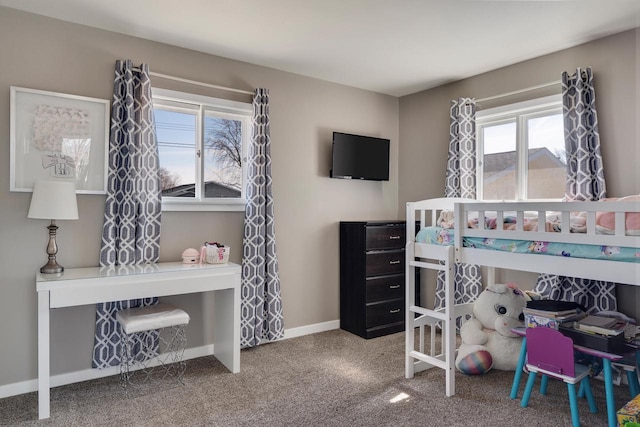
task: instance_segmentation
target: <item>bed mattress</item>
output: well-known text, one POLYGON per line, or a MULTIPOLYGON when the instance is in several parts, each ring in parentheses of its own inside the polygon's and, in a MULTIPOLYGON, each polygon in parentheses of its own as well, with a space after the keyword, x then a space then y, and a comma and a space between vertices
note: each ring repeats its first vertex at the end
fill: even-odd
MULTIPOLYGON (((589 259, 597 259, 627 262, 640 263, 640 248, 634 248, 609 246, 574 244, 538 241, 531 241, 467 237, 463 239, 463 246, 506 252, 551 255, 589 259)), ((421 229, 416 237, 416 242, 439 245, 453 245, 455 238, 455 229, 430 226, 421 229)))

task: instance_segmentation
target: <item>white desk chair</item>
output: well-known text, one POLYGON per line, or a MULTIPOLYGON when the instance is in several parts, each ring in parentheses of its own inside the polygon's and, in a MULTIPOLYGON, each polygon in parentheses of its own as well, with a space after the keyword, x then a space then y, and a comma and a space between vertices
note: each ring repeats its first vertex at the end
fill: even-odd
POLYGON ((116 318, 124 332, 121 336, 121 347, 120 380, 126 394, 131 381, 133 367, 142 370, 145 375, 145 381, 149 379, 156 365, 164 368, 163 379, 168 375, 174 376, 181 384, 186 367, 184 359, 184 352, 186 344, 186 335, 184 326, 190 322, 190 317, 185 311, 168 304, 160 303, 155 305, 122 310, 117 312, 116 318), (161 329, 157 340, 153 339, 148 342, 139 338, 136 333, 161 329), (143 355, 154 354, 158 357, 152 359, 146 359, 143 355))

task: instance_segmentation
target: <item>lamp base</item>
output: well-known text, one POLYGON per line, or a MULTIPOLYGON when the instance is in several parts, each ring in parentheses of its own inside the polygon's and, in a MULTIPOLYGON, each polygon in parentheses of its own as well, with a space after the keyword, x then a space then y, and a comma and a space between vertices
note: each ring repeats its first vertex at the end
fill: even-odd
POLYGON ((49 239, 47 247, 48 260, 47 264, 40 268, 40 272, 44 274, 58 274, 64 272, 64 267, 58 264, 56 260, 56 253, 58 252, 58 248, 56 242, 56 232, 58 228, 55 224, 55 220, 51 220, 50 224, 47 228, 49 231, 49 239))
POLYGON ((51 259, 47 264, 42 267, 41 266, 40 272, 44 274, 52 274, 61 273, 64 271, 64 267, 56 263, 55 258, 52 263, 51 259))

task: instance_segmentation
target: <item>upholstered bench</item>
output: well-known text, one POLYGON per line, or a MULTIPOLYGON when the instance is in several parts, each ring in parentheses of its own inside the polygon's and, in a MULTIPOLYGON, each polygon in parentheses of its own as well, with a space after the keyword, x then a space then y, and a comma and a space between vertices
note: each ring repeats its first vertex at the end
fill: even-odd
POLYGON ((116 318, 122 329, 120 359, 120 382, 126 393, 134 370, 141 370, 145 375, 145 381, 151 378, 155 366, 164 368, 163 379, 168 375, 174 376, 179 382, 183 384, 183 375, 187 365, 184 359, 184 352, 186 344, 186 335, 184 327, 190 320, 189 315, 183 310, 165 303, 161 303, 154 305, 117 311, 116 318), (139 332, 162 330, 151 334, 152 339, 142 339, 139 332), (150 359, 147 355, 157 356, 150 359))

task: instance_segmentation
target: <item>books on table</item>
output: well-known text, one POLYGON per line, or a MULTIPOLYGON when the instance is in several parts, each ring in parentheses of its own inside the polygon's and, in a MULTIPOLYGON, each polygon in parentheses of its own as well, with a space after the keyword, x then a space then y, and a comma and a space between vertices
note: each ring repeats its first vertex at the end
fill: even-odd
POLYGON ((622 323, 618 326, 609 328, 605 328, 596 326, 580 324, 580 322, 575 322, 574 328, 581 331, 586 332, 607 336, 616 336, 624 333, 625 331, 626 323, 622 323))
POLYGON ((609 317, 598 315, 589 315, 583 311, 582 307, 573 307, 568 303, 561 301, 540 300, 538 301, 528 302, 523 311, 526 327, 545 327, 557 329, 562 328, 568 328, 577 330, 585 333, 598 335, 602 338, 613 338, 623 334, 625 338, 631 338, 635 336, 636 332, 636 326, 630 322, 620 320, 614 317, 609 317))
POLYGON ((615 318, 595 315, 589 315, 578 321, 582 325, 594 326, 597 327, 608 328, 616 324, 619 321, 615 318))
POLYGON ((593 315, 589 315, 584 318, 574 323, 574 328, 583 331, 608 336, 616 336, 624 333, 629 323, 620 321, 617 319, 608 317, 593 315))
POLYGON ((545 327, 552 328, 557 330, 560 326, 580 319, 587 315, 583 312, 576 309, 560 311, 550 311, 527 308, 523 308, 523 312, 525 319, 525 327, 545 327))
POLYGON ((623 334, 630 337, 635 335, 636 330, 634 325, 616 318, 597 315, 589 315, 584 311, 582 307, 576 307, 563 301, 541 300, 537 301, 528 302, 523 311, 526 327, 547 327, 557 329, 561 327, 575 329, 587 333, 600 335, 606 337, 615 337, 623 334))
POLYGON ((577 313, 579 311, 587 312, 587 310, 581 305, 574 302, 558 300, 551 300, 542 299, 538 300, 527 301, 526 310, 535 310, 535 315, 543 315, 549 317, 561 317, 577 313))
POLYGON ((529 308, 527 307, 523 309, 523 313, 527 315, 543 317, 560 321, 564 321, 577 320, 583 314, 580 310, 576 309, 567 310, 559 311, 551 311, 529 308))

